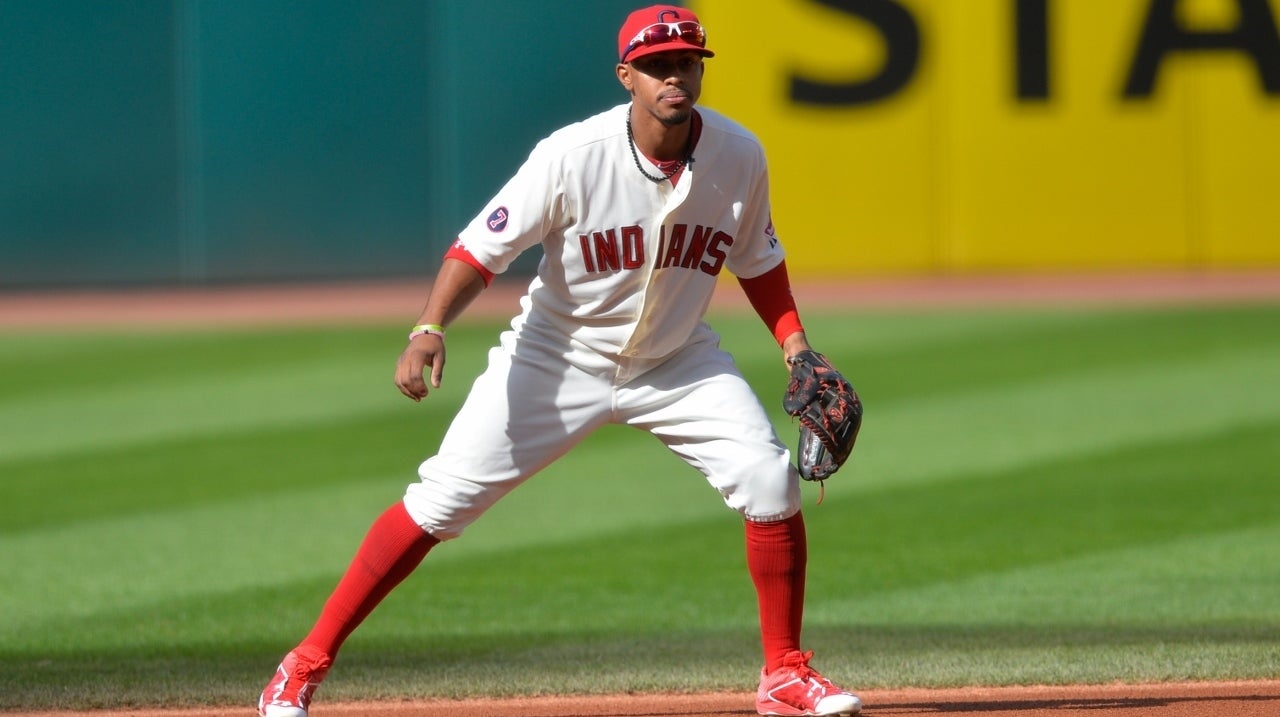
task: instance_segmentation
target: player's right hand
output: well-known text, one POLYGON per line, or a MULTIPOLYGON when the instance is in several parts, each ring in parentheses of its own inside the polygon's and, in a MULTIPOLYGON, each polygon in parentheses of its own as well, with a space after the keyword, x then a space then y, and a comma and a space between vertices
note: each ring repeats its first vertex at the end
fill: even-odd
POLYGON ((429 368, 430 388, 440 388, 445 360, 445 348, 443 338, 433 334, 423 334, 413 338, 398 359, 395 374, 395 382, 401 393, 415 401, 420 401, 429 394, 429 389, 424 375, 429 368))

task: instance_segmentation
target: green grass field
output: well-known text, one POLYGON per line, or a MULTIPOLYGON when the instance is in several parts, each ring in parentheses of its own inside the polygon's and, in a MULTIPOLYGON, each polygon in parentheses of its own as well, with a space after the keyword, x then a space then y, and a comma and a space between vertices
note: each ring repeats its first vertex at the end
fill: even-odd
MULTIPOLYGON (((811 553, 806 641, 824 672, 854 688, 1280 677, 1280 304, 1184 308, 940 310, 807 314, 810 337, 852 378, 868 409, 853 461, 829 484, 822 506, 815 486, 805 486, 811 553)), ((404 337, 401 325, 192 332, 0 333, 0 709, 192 704, 250 704, 284 652, 305 632, 374 516, 397 499, 445 428, 502 324, 465 322, 451 330, 446 386, 419 406, 398 395, 390 376, 404 337)), ((641 433, 614 427, 601 432, 504 501, 460 540, 440 546, 347 643, 322 699, 753 688, 759 660, 754 605, 738 521, 698 476, 641 433)), ((713 320, 790 443, 796 431, 778 406, 785 377, 776 347, 755 317, 723 315, 713 320)))

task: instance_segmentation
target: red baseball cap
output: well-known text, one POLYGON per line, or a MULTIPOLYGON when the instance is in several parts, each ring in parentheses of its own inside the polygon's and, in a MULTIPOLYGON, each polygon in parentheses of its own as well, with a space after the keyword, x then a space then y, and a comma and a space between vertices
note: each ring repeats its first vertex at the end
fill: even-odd
POLYGON ((713 57, 714 53, 705 47, 706 35, 695 13, 685 8, 671 5, 656 5, 631 12, 619 31, 618 42, 619 63, 625 63, 653 53, 681 50, 692 50, 705 57, 713 57))

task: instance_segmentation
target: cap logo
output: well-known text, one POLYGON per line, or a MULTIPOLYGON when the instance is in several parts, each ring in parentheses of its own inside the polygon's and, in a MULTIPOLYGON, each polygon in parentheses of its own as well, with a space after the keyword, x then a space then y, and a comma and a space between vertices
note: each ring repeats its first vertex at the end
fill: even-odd
POLYGON ((659 5, 638 10, 631 13, 618 31, 618 54, 620 63, 659 52, 681 50, 691 50, 704 57, 714 57, 714 53, 706 48, 706 33, 694 12, 676 5, 659 5))

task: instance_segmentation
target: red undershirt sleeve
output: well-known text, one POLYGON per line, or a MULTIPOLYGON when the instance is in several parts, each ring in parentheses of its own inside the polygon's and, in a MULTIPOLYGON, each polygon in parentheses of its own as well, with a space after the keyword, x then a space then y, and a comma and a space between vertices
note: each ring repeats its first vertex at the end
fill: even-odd
POLYGON ((803 330, 791 289, 785 260, 775 268, 759 276, 747 279, 739 278, 738 280, 751 305, 772 333, 780 346, 789 335, 803 330))
POLYGON ((481 275, 484 280, 485 286, 488 287, 493 281, 495 274, 484 266, 468 251, 463 247, 459 241, 454 241, 445 254, 443 258, 460 260, 474 267, 481 275))

